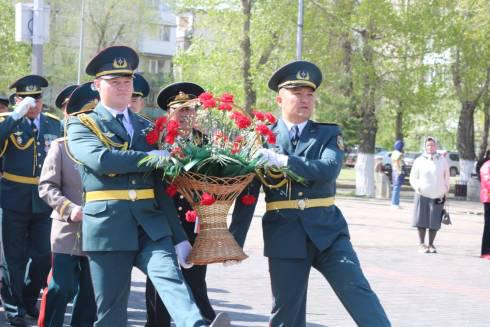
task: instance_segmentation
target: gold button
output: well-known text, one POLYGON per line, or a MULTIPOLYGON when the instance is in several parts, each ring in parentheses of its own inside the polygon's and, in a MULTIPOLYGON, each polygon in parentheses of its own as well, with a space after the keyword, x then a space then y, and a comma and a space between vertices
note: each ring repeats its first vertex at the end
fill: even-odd
POLYGON ((180 205, 178 208, 179 211, 182 211, 183 209, 180 205))
POLYGON ((43 154, 39 153, 38 152, 38 156, 41 156, 43 154))
POLYGON ((184 199, 184 196, 182 195, 180 195, 180 199, 184 199))
POLYGON ((37 166, 40 168, 42 168, 42 165, 40 164, 37 166))
POLYGON ((40 142, 37 142, 37 145, 40 145, 40 142))
POLYGON ((298 192, 298 196, 303 196, 304 193, 302 192, 298 192))
POLYGON ((137 181, 133 180, 131 182, 133 185, 137 183, 135 182, 137 181))

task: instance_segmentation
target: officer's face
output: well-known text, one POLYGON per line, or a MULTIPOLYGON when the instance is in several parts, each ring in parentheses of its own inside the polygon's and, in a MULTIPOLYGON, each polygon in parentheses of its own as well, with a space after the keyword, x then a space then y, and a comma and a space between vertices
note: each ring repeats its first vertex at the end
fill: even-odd
POLYGON ((111 79, 104 79, 100 78, 95 80, 94 84, 100 96, 101 102, 105 105, 113 109, 118 110, 123 110, 127 107, 130 102, 133 91, 133 81, 131 77, 119 77, 111 79))
POLYGON ((140 96, 135 96, 137 97, 132 97, 130 103, 129 102, 129 107, 133 112, 138 113, 144 108, 145 104, 144 99, 140 96))
MULTIPOLYGON (((32 119, 34 119, 41 113, 43 104, 42 98, 37 98, 39 99, 35 99, 35 106, 30 108, 26 114, 26 117, 32 119)), ((16 97, 16 104, 19 104, 23 99, 22 97, 16 97)))
POLYGON ((309 119, 312 115, 315 103, 315 99, 314 90, 309 87, 297 87, 295 88, 281 88, 276 99, 276 103, 281 107, 283 118, 290 122, 295 124, 303 122, 309 119))
POLYGON ((180 132, 184 135, 187 135, 191 130, 194 126, 196 113, 195 109, 186 107, 184 107, 177 110, 177 109, 170 108, 170 117, 176 120, 179 124, 179 128, 180 132))

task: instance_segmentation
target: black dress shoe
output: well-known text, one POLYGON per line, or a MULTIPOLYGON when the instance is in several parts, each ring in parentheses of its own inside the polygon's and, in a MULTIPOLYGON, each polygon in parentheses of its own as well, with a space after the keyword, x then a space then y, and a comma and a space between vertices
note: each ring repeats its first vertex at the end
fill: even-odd
POLYGON ((13 317, 7 317, 7 321, 10 326, 23 327, 27 327, 27 325, 23 317, 17 316, 13 317))
POLYGON ((36 306, 31 307, 27 308, 26 309, 27 316, 28 315, 32 317, 37 319, 39 316, 39 311, 36 306))

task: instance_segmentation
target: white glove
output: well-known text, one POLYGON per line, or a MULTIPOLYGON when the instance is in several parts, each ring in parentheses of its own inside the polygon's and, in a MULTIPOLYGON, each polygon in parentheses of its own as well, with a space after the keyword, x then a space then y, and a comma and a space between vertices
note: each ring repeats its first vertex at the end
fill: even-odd
POLYGON ((192 249, 192 247, 189 241, 183 241, 175 245, 175 249, 177 256, 178 261, 182 268, 187 269, 192 268, 193 264, 187 262, 187 258, 192 249))
POLYGON ((154 150, 147 152, 150 155, 152 155, 164 158, 165 159, 169 158, 170 157, 170 153, 166 150, 154 150))
POLYGON ((281 154, 275 152, 275 150, 262 148, 263 149, 260 149, 256 152, 255 157, 260 157, 260 161, 264 163, 269 166, 283 167, 287 166, 288 158, 288 156, 281 154))
POLYGON ((223 266, 226 267, 237 265, 241 263, 241 261, 237 260, 227 260, 223 262, 223 266))
POLYGON ((31 107, 35 107, 36 103, 35 99, 31 97, 25 97, 20 103, 16 105, 14 110, 11 115, 11 116, 14 120, 18 120, 23 117, 24 117, 31 107))

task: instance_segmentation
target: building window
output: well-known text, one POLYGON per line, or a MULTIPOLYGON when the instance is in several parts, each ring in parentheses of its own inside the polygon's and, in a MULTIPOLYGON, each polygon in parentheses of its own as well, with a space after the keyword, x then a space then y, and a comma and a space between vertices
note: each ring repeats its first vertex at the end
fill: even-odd
POLYGON ((165 25, 161 25, 160 27, 159 36, 159 40, 162 41, 168 42, 170 41, 171 27, 172 26, 165 25))
POLYGON ((158 74, 159 72, 159 63, 157 59, 149 59, 149 67, 148 72, 154 74, 158 74))

